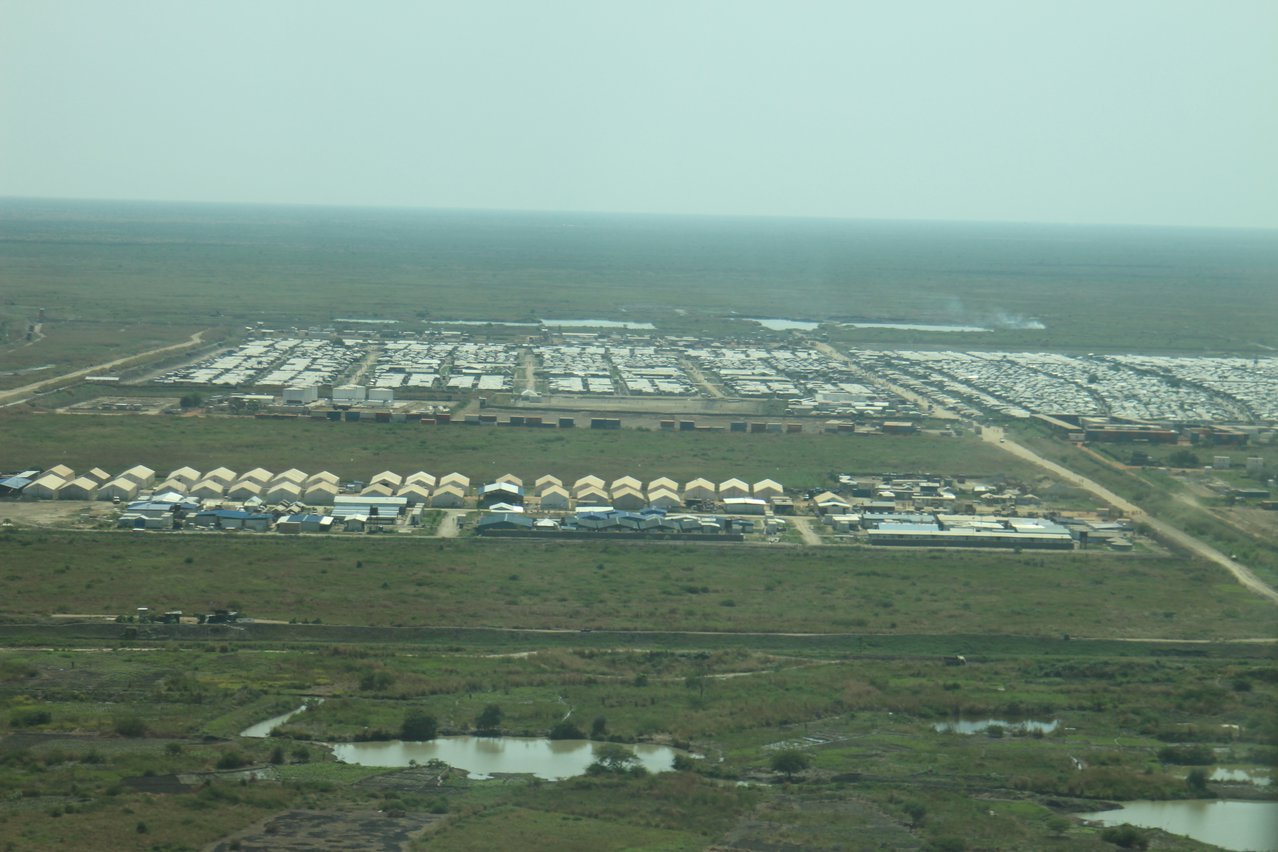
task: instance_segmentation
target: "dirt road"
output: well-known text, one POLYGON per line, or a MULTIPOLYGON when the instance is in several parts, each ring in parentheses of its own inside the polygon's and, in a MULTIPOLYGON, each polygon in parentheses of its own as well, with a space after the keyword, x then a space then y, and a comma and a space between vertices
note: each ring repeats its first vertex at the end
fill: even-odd
POLYGON ((78 380, 95 373, 109 370, 126 363, 196 346, 202 342, 206 329, 193 334, 185 341, 129 355, 107 362, 95 365, 6 391, 0 391, 0 406, 14 405, 22 402, 43 389, 78 380))
POLYGON ((1133 520, 1139 519, 1165 540, 1193 553, 1228 570, 1240 584, 1278 605, 1278 592, 1258 578, 1250 569, 1221 552, 1177 528, 1150 515, 1134 504, 1094 481, 1043 457, 1026 447, 1006 438, 1002 428, 986 427, 981 435, 984 440, 1005 451, 1048 470, 1066 482, 1084 489, 1127 514, 1133 520))
POLYGON ((443 515, 435 532, 434 536, 438 538, 456 538, 459 534, 458 520, 462 518, 467 514, 466 510, 443 510, 443 515))
POLYGON ((799 534, 804 544, 812 546, 821 546, 823 543, 819 535, 811 528, 811 519, 804 517, 795 516, 790 518, 790 522, 799 534))

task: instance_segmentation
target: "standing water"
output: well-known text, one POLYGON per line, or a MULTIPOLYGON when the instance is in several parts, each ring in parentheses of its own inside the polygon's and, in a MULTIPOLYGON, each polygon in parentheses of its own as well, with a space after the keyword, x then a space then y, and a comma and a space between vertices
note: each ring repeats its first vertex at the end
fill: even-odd
POLYGON ((1109 827, 1126 823, 1147 828, 1157 828, 1229 850, 1251 850, 1255 852, 1278 852, 1278 802, 1258 802, 1217 800, 1186 800, 1182 801, 1136 801, 1124 803, 1122 809, 1080 814, 1079 818, 1098 821, 1109 827))
MULTIPOLYGON (((367 766, 399 767, 425 763, 433 759, 466 770, 472 778, 486 778, 495 773, 527 773, 546 780, 559 780, 584 774, 588 766, 595 761, 595 743, 585 740, 554 740, 539 738, 453 736, 422 742, 401 741, 338 743, 331 746, 337 759, 343 762, 367 766)), ((670 771, 676 751, 664 746, 640 744, 631 747, 642 766, 650 772, 670 771)))

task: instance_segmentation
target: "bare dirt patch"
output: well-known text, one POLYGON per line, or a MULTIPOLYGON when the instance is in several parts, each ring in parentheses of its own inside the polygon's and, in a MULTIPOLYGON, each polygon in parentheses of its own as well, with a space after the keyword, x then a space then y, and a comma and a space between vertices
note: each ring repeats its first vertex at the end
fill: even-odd
POLYGON ((360 850, 364 852, 399 852, 408 848, 410 843, 444 817, 435 815, 371 811, 329 812, 292 810, 268 818, 236 834, 205 847, 205 852, 220 852, 262 850, 297 852, 329 852, 333 850, 360 850))
POLYGON ((752 850, 756 852, 794 852, 816 848, 832 848, 831 840, 856 838, 856 848, 909 850, 922 848, 922 843, 904 827, 872 805, 853 798, 825 799, 801 799, 797 797, 781 797, 747 815, 711 848, 717 850, 752 850))
POLYGON ((17 525, 51 527, 92 527, 113 516, 115 508, 112 503, 104 501, 47 500, 33 501, 8 500, 0 503, 0 525, 6 520, 17 525))

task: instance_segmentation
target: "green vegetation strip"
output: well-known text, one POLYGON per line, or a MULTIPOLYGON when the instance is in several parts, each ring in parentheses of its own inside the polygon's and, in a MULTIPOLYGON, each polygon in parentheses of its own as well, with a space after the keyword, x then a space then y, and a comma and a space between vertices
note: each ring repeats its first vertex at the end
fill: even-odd
POLYGON ((754 480, 770 477, 793 489, 827 484, 832 474, 847 472, 927 472, 984 477, 1010 476, 1034 481, 1040 470, 974 438, 955 438, 930 435, 892 436, 805 434, 741 434, 535 429, 447 425, 342 423, 304 419, 284 421, 229 417, 57 416, 0 410, 0 430, 6 437, 0 452, 0 469, 46 468, 60 462, 78 470, 97 466, 116 473, 141 462, 163 473, 186 464, 201 470, 223 465, 240 471, 259 466, 275 471, 295 467, 311 473, 326 468, 344 477, 364 479, 386 468, 406 474, 420 469, 440 475, 457 470, 477 480, 510 472, 530 480, 547 473, 571 480, 590 473, 610 478, 631 474, 645 480, 665 475, 683 481, 704 476, 718 481, 733 476, 754 480))
POLYGON ((1096 553, 911 552, 865 548, 801 548, 514 542, 411 537, 308 537, 11 531, 0 534, 8 594, 0 611, 12 620, 35 621, 59 613, 133 614, 138 606, 196 613, 221 605, 263 619, 374 627, 460 627, 789 633, 994 635, 1185 639, 1272 636, 1276 610, 1210 566, 1177 557, 1096 553))

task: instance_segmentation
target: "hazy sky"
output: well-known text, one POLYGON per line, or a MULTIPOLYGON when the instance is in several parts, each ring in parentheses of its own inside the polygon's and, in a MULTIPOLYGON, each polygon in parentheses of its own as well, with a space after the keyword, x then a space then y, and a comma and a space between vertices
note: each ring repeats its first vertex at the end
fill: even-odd
POLYGON ((925 219, 963 219, 1278 227, 1278 1, 1064 0, 874 0, 454 0, 0 0, 0 195, 925 219))

